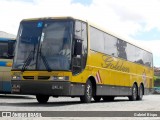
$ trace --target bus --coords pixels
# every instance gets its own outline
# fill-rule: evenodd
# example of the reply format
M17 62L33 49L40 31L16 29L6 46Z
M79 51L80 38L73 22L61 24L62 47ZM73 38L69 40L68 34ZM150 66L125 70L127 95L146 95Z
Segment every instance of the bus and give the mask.
M0 38L0 93L11 93L11 72L10 74L12 65L13 54L15 42L16 41L15 39L7 38Z
M21 21L17 37L17 42L12 70L12 93L18 94L35 95L38 102L41 103L47 103L50 96L57 97L62 96L75 97L79 97L81 102L86 103L90 103L94 99L97 103L102 99L105 101L112 101L115 97L122 96L127 96L131 101L142 100L143 95L149 94L153 92L153 59L152 54L149 49L144 49L126 40L122 39L116 35L105 30L87 21L72 17L51 17L47 18L41 18L25 19Z

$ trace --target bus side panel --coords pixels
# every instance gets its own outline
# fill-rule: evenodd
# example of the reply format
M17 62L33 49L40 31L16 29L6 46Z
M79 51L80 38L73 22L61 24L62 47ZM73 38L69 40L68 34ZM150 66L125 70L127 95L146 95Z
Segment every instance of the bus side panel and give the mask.
M2 89L3 79L3 74L0 68L0 92L2 92L3 88Z
M91 50L90 53L87 66L90 66L92 71L92 74L89 75L91 75L95 78L97 86L97 95L113 95L117 96L119 95L124 96L122 95L127 95L127 96L132 94L132 87L134 83L137 83L137 87L139 88L140 84L143 83L145 88L145 94L149 94L148 93L147 91L153 87L152 82L153 71L151 68L134 63L121 59L119 59L115 57L110 56L94 51Z
M4 72L3 73L3 85L2 83L3 88L3 92L9 92L10 94L11 90L11 78L10 71L6 71Z
M71 81L70 82L74 84L72 87L71 91L71 95L73 96L80 95L84 95L85 88L85 84L90 76L92 75L92 68L87 66L86 67L81 73L80 73L76 75L73 75Z
M153 69L139 65L137 65L138 67L137 68L138 80L137 78L138 88L140 85L140 83L143 83L144 87L144 94L150 94L152 92L153 86L153 76L152 78L153 74Z
M2 60L4 61L2 62L6 64L1 64L0 69L0 92L3 93L11 93L11 68L12 60L4 59L6 60Z
M129 62L122 60L109 56L94 51L90 51L91 54L89 58L89 66L92 66L92 77L93 75L96 81L97 87L97 95L129 95L131 94L130 77L130 71L133 72L134 74L136 70L134 69L132 70L134 67L130 68L131 64ZM119 68L123 65L122 64L127 68L125 69L132 69L129 71L128 72L124 72L120 70L115 70L117 69L121 69Z
M3 93L10 93L11 91L11 79L10 72L5 72L7 71L3 72L1 70L0 75L0 92Z

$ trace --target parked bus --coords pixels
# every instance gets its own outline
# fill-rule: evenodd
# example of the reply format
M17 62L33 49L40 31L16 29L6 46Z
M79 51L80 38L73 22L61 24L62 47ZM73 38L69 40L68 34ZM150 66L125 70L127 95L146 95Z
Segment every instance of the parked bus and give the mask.
M12 71L12 92L18 94L23 94L36 95L37 101L40 103L46 103L50 96L57 97L61 96L80 97L81 102L87 103L91 102L92 98L97 102L101 100L101 98L105 101L109 101L114 100L115 97L120 96L127 96L131 101L142 100L143 95L151 93L153 90L153 62L152 53L148 50L140 47L98 27L86 21L70 17L53 17L49 18L25 19L21 21L17 38L17 43Z
M16 39L6 38L0 38L0 93L11 93L11 70L13 55L15 40Z

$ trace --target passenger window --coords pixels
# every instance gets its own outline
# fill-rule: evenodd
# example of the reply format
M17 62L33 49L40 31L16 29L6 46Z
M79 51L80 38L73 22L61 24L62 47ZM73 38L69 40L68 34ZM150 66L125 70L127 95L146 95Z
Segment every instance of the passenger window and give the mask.
M125 59L127 59L126 49L127 45L128 44L124 41L119 39L117 39L117 44L116 45L118 53L118 57Z
M105 34L104 48L105 55L106 54L111 55L117 57L117 47L116 49L117 38L114 37L108 34Z
M137 61L136 60L135 58L136 56L135 46L128 43L127 42L126 52L127 56L127 60L133 62Z
M90 28L90 33L91 45L91 49L95 50L96 51L104 53L104 37L103 32L95 28L91 27Z
M136 57L135 55L136 61L135 62L143 65L144 64L143 59L143 50L139 49L141 48L136 47Z

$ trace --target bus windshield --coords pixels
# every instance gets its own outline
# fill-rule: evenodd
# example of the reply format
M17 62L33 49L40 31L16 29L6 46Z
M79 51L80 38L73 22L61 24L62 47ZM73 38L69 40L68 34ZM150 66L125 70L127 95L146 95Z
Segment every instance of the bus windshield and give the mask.
M14 58L13 69L22 70L70 70L71 66L71 48L72 32L73 26L71 21L53 20L47 20L45 21L23 21L20 26L17 39L16 53Z

